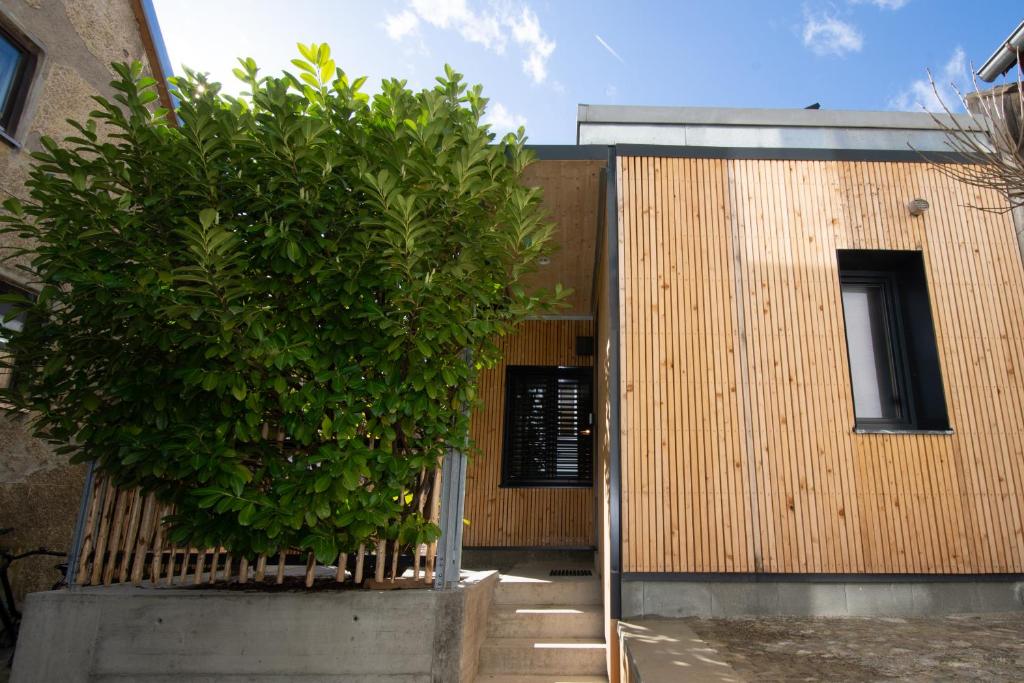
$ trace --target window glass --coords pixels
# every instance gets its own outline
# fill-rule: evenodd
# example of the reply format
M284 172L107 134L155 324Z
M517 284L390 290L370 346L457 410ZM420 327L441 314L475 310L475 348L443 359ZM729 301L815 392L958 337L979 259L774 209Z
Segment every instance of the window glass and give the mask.
M9 362L10 358L10 353L7 349L12 332L17 332L23 329L26 314L22 313L8 320L4 320L12 308L12 303L0 301L0 359ZM14 373L12 368L0 366L0 389L5 389L11 386ZM26 296L22 291L0 282L0 293L8 295L12 294Z
M9 303L5 302L0 302L0 349L6 348L9 342L11 332L19 332L23 329L25 314L22 313L8 320L4 319L13 306ZM4 287L0 287L0 292L5 293L12 293L11 289Z
M14 43L4 34L0 32L0 111L2 115L0 121L5 128L9 126L14 100L16 94L15 90L19 74L26 56L23 50Z
M503 486L588 486L592 484L592 370L588 368L510 366L507 370L505 433L503 460Z
M895 388L891 334L887 321L888 317L886 297L887 293L883 285L846 283L841 287L856 417L886 419L899 418L899 411Z
M840 290L845 327L853 405L854 428L859 431L950 430L950 423L942 380L942 374L922 252L905 250L837 250Z

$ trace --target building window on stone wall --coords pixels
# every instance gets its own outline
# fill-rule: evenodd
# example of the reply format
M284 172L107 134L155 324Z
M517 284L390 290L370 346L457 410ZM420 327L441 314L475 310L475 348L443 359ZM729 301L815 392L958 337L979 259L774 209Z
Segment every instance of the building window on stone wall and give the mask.
M38 48L16 32L0 25L0 129L9 139L15 135L22 115L37 60Z
M16 300L20 298L29 299L32 295L23 290L0 281L0 360L4 361L0 369L0 389L9 388L13 382L15 371L13 367L7 367L10 361L9 342L12 334L22 330L25 322L25 312L8 317L13 311Z

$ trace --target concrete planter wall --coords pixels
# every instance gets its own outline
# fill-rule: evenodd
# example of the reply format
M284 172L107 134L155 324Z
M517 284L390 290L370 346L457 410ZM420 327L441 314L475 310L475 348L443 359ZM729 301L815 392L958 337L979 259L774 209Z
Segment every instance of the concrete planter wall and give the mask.
M475 678L479 651L497 578L496 572L480 572L453 590L429 590L261 593L179 588L148 589L119 586L31 594L28 599L12 675L14 683L145 680L188 681L384 681L405 683L471 681Z

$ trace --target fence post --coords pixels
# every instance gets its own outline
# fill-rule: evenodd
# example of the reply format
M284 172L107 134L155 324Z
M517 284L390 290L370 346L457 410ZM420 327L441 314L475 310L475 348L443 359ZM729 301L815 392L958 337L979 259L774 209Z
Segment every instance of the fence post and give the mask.
M95 462L91 461L89 465L80 502L80 507L67 558L68 563L66 575L66 582L69 587L76 586L78 565L85 534L85 524L91 499L94 494L93 488L95 476Z
M440 519L441 537L438 544L434 589L453 588L460 580L466 471L467 459L466 454L458 449L450 448L444 459L441 475L441 502Z

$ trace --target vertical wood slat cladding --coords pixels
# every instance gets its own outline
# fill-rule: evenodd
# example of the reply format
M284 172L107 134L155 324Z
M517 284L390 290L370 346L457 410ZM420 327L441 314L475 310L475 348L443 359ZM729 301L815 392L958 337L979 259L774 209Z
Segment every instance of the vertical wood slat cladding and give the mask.
M543 207L548 217L555 225L553 242L559 246L550 256L551 264L525 276L523 283L528 292L535 287L551 290L558 283L574 291L565 302L568 306L564 313L588 315L593 312L592 291L596 234L595 221L601 210L601 171L606 165L606 161L584 160L538 160L527 166L523 173L523 185L543 187Z
M1024 571L1024 274L1009 217L966 208L967 204L1000 205L997 194L964 187L921 163L683 159L619 158L620 284L622 383L623 555L626 572L991 573ZM852 433L853 408L835 251L850 248L922 250L953 435ZM914 197L925 197L933 207L920 218L911 218L904 205Z
M592 357L576 357L576 336L593 336L594 323L588 320L535 320L524 322L517 332L499 340L504 359L499 365L481 374L478 394L484 405L471 415L471 437L479 450L468 465L465 500L465 517L470 523L464 530L464 545L468 547L513 547L536 546L559 547L589 547L594 545L594 492L593 488L500 488L505 395L505 369L507 365L541 365L592 366Z

